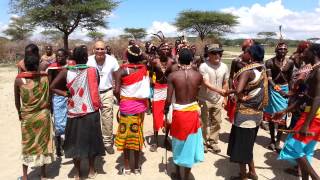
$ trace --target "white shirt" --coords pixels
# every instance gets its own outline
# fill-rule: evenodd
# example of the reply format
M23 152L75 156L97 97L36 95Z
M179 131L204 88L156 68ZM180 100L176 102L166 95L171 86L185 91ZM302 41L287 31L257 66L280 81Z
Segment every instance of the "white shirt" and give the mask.
M228 81L229 75L228 68L226 64L222 62L221 61L218 65L214 65L209 62L210 61L205 61L205 62L201 64L199 68L199 72L202 74L203 78L209 81L209 83L216 87L221 88L223 87L223 83L224 81ZM203 84L200 89L199 94L199 100L205 101L209 101L213 103L216 103L221 101L222 97L221 95L211 90L210 90Z
M106 55L104 64L100 66L96 63L95 56L96 55L92 55L88 57L87 65L93 67L94 67L98 70L100 78L99 91L103 91L108 89L112 87L113 78L112 76L113 72L117 71L119 69L119 65L117 60L114 57L107 54Z

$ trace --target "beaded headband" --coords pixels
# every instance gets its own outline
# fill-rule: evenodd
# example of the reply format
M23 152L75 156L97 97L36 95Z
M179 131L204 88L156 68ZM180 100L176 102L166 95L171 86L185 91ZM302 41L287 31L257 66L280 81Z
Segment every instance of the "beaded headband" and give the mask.
M142 52L138 46L135 47L138 47L140 51L138 55L138 53L135 53L130 50L134 45L129 45L131 46L128 46L127 52L131 55L138 57L138 56L142 55Z

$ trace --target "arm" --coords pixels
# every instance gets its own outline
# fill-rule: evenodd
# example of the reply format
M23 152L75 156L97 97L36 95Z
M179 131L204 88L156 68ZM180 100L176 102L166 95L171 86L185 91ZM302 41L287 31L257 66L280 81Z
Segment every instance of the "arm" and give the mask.
M236 64L236 59L234 59L231 64L230 72L229 77L229 87L232 87L233 82L233 78L235 70Z
M19 120L21 120L21 110L20 112L21 107L20 96L19 79L16 79L14 85L14 92L15 102L15 106L18 112Z
M272 70L271 70L273 65L272 63L272 59L271 59L269 60L265 63L266 69L266 75L267 73L269 87L271 86L273 89L280 93L281 96L286 97L287 97L287 94L279 88L273 80L272 75Z
M295 109L297 108L297 106L301 103L299 102L301 101L297 100L295 101L288 106L288 108L282 111L274 113L272 116L272 119L277 120L281 120L286 113L290 112Z
M316 82L315 86L313 86L315 89L315 93L314 97L312 101L310 113L308 115L306 120L300 130L300 132L302 135L306 135L307 134L307 130L311 122L315 116L320 106L320 74L320 70L318 69L315 75L315 81L312 82Z
M222 86L225 93L228 91L228 86L229 88L228 83L228 79L227 79L223 81L223 86ZM224 99L223 104L226 105L227 103L227 94L224 94Z
M167 97L165 102L165 106L164 111L165 109L165 113L166 115L169 111L169 106L171 105L173 92L174 91L174 87L172 81L172 72L168 77L167 82L168 86L167 91Z
M208 79L204 78L203 81L204 85L209 89L218 93L224 96L225 94L225 90L214 86L210 83Z
M68 91L63 90L63 85L67 84L66 83L67 71L67 69L63 69L56 77L52 82L52 84L50 86L50 90L54 93L58 94L58 95L67 97L70 95L66 92Z
M117 99L118 102L120 102L120 93L121 81L121 77L123 72L121 68L116 72L118 73L115 73L115 84L114 95Z
M246 71L242 73L241 74L238 78L239 78L239 82L237 87L235 88L237 89L232 89L227 92L229 94L235 93L239 98L240 99L242 100L242 98L241 94L243 91L249 80L249 79L252 75L252 71Z

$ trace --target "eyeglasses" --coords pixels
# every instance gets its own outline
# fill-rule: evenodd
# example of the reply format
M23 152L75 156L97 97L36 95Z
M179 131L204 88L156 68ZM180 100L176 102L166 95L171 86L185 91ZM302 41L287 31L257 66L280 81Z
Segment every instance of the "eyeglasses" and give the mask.
M104 51L106 49L102 48L96 48L94 49L98 51L99 50Z
M287 48L279 48L276 50L287 50Z

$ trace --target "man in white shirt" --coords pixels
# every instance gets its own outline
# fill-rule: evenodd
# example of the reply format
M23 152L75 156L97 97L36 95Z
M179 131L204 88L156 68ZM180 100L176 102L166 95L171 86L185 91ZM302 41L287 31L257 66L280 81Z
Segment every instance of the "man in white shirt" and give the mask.
M208 58L205 62L200 65L199 70L203 77L204 82L200 90L199 94L199 98L201 109L201 116L202 122L203 134L205 145L205 152L207 152L208 148L211 148L214 153L218 153L222 150L218 147L219 133L221 127L220 125L222 121L221 112L226 99L222 98L228 88L228 82L229 74L227 65L221 61L223 50L218 44L212 44L208 46ZM208 132L208 128L211 130Z
M113 81L114 73L119 69L119 65L116 59L112 56L106 54L106 44L102 41L97 41L94 46L94 54L88 57L87 65L93 67L97 68L100 78L99 90L100 92L100 97L103 104L103 107L101 111L101 116L102 128L103 140L105 145L106 151L110 154L114 154L113 144L112 140L113 130L113 103L114 105L112 86L113 88Z

